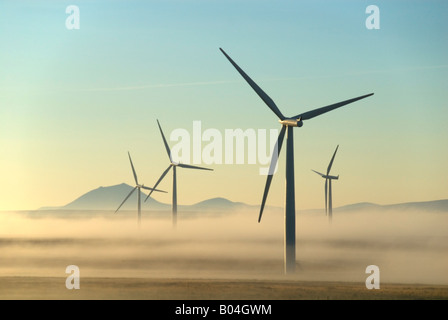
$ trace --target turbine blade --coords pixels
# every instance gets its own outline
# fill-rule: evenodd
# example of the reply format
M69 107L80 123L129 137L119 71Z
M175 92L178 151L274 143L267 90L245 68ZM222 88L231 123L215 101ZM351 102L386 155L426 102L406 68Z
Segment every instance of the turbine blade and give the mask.
M338 146L337 146L333 155L330 162L328 167L327 170L327 174L328 176L331 169L336 153L338 149Z
M266 104L281 120L284 120L285 118L274 102L256 83L237 65L226 53L221 47L220 49L221 51L226 57L230 62L237 70L246 81Z
M135 169L134 168L132 160L129 151L128 154L131 165L134 177L136 185L138 185L138 181Z
M120 205L115 212L116 213L127 200L138 187L136 187L138 186L134 187L131 191L126 197Z
M327 185L328 179L326 179L325 182L325 211L327 217Z
M202 167L195 166L184 164L178 164L177 166L179 167L193 169L206 170L213 171L213 169L206 168Z
M325 175L314 170L311 170L314 172L323 177L325 177Z
M258 222L260 222L265 205L267 197L275 169L281 149L285 134L286 130L286 126L282 126L278 139L275 146L274 147L274 151L272 157L268 175L262 200L259 216ZM277 155L275 152L277 149Z
M165 176L171 168L172 166L170 165L162 174L160 178L158 180L154 186L151 191L145 199L145 203L147 200L155 189Z
M165 137L159 122L157 119L157 121L159 128L160 131L162 136L165 147L170 160L172 162L171 156L171 152Z
M343 106L354 102L365 98L373 95L375 93L371 93L371 94L364 95L359 97L347 100L337 103L323 107L306 112L298 115L293 118L297 119L300 118L303 120L308 120L315 117Z
M160 190L152 188L150 188L145 186L140 187L146 190L159 192L166 193L168 192L166 191Z

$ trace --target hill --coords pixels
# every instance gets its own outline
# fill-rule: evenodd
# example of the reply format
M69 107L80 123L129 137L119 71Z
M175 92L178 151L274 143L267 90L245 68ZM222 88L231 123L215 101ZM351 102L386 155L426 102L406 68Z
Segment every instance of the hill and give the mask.
M134 187L123 183L117 185L102 187L92 190L82 195L73 201L61 207L45 207L38 209L47 211L56 210L71 210L75 211L92 210L101 211L115 211L124 199ZM382 205L366 202L350 204L332 209L334 212L343 213L374 211L382 212L396 210L403 211L412 210L426 212L448 212L448 199L431 201L401 203L397 204ZM256 209L259 205L250 205L240 202L234 202L220 197L205 200L192 205L179 205L179 210L191 212L212 212L221 213L231 211L248 209L252 210ZM142 205L142 211L167 211L171 210L171 203L161 203L151 197L147 202L143 202L147 195L141 191ZM135 210L137 202L137 190L127 201L123 206L121 210ZM307 210L297 210L306 213L316 213L323 212L324 209L311 209ZM271 207L271 209L283 210L282 208L276 207Z
M126 196L130 193L133 188L127 184L123 183L118 185L97 188L86 193L66 205L59 207L43 207L38 210L116 210ZM151 197L146 203L144 200L148 195L140 191L142 202L142 210L160 210L169 209L170 205L159 202ZM135 210L137 203L137 191L135 191L122 207L123 210Z

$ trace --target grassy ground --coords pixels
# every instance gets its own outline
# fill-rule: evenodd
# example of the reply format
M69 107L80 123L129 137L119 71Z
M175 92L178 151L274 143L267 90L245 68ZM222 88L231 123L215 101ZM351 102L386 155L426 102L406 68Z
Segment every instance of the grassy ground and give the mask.
M68 290L65 286L66 278L48 277L0 277L0 299L40 300L51 299L69 300L74 299L105 299L109 300L122 299L167 300L324 300L380 300L385 299L389 300L398 299L402 300L439 299L448 299L448 286L384 284L377 290L367 290L363 283L334 282L292 281L266 280L221 280L199 279L160 279L138 278L82 278L80 290Z

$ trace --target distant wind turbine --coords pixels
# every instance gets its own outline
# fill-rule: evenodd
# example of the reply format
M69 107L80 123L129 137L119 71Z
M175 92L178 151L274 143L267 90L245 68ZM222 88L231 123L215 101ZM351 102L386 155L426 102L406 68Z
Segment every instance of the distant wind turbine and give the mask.
M246 73L228 56L224 50L220 48L221 51L240 74L265 103L277 116L282 127L277 141L274 150L272 158L264 192L258 220L260 222L268 193L284 138L287 129L286 172L286 189L285 212L284 259L284 267L285 273L293 273L295 270L295 245L296 241L295 236L295 195L294 172L294 160L293 127L302 127L304 120L308 120L335 109L373 95L373 93L312 110L293 117L288 118L284 116L274 102Z
M330 173L331 168L337 151L338 150L338 146L337 146L335 151L328 166L326 174L323 174L314 170L312 170L323 178L325 179L325 210L326 216L328 213L330 223L332 219L332 180L338 180L339 176L331 176ZM328 203L328 210L327 207L327 201ZM328 199L327 196L327 192L328 194Z
M170 162L168 167L162 174L156 183L153 188L155 189L172 167L173 171L173 184L172 207L172 212L173 226L176 227L177 223L177 179L176 168L178 167L183 168L203 170L208 170L213 171L213 169L206 168L195 166L174 162L171 156L171 151L165 138L164 134L160 125L159 121L157 120L158 125ZM146 198L145 201L149 198L152 193L152 190Z
M128 154L130 162L136 185L126 197L120 205L115 212L116 213L127 200L134 192L137 188L138 190L138 224L140 227L141 221L141 197L140 192L141 194L141 189L150 190L151 192L154 191L166 193L166 191L159 190L147 187L142 184L139 184L138 181L137 175L133 165L133 163L130 155L128 151Z

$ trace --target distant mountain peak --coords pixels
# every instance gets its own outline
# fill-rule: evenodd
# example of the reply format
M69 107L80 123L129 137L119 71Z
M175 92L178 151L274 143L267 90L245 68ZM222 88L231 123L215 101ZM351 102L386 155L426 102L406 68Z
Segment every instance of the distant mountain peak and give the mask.
M134 187L124 183L119 184L110 186L101 186L82 195L73 201L61 207L55 207L50 209L74 210L116 210L120 204L131 191ZM168 205L159 202L151 197L147 202L142 200L142 209L147 210L159 210L168 206ZM122 207L123 210L134 210L137 206L137 192L134 192ZM141 192L142 199L146 198L147 194ZM44 209L49 209L49 208L41 208Z
M212 198L198 202L196 205L207 204L219 204L217 203L226 204L231 204L236 203L222 197L214 197L216 198Z
M243 209L245 208L248 209L253 207L251 206L241 202L234 202L228 199L221 197L216 197L214 198L208 199L197 203L189 207L194 210L200 209L201 210L214 210L219 211Z

